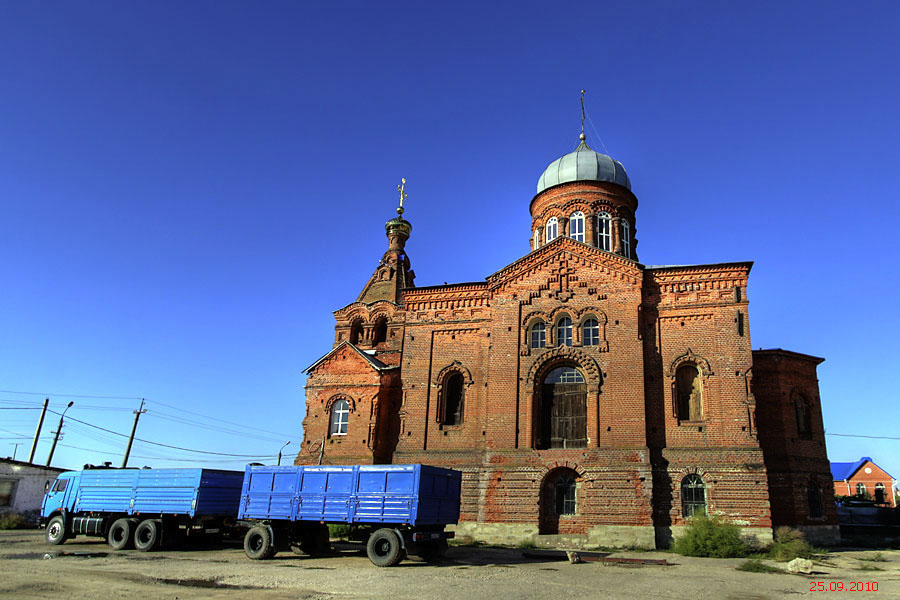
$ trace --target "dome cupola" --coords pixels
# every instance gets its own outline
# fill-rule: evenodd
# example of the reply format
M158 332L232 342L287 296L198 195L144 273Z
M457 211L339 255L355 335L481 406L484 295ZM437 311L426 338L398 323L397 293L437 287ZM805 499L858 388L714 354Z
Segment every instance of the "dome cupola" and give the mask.
M584 132L580 136L580 143L574 151L565 155L551 163L542 174L537 184L537 194L557 185L577 181L596 181L614 183L631 191L630 181L622 164L609 156L592 150L586 143Z

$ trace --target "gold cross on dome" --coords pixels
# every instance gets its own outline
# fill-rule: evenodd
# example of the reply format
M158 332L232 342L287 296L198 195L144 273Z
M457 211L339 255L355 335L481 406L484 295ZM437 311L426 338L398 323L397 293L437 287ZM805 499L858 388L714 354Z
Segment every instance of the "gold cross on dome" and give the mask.
M401 184L396 187L399 193L399 207L397 210L398 214L402 214L404 211L403 205L404 201L407 197L407 195L405 192L405 185L406 181L405 178L401 178Z

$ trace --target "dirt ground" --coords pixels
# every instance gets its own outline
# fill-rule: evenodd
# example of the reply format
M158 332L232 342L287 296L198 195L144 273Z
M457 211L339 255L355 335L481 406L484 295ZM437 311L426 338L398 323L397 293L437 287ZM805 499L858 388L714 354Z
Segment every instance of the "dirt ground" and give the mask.
M697 559L659 552L611 554L615 556L667 559L672 566L641 566L607 565L600 562L573 564L563 560L523 558L523 550L453 546L443 562L429 565L411 558L390 569L373 566L357 546L341 545L334 557L308 558L281 552L271 561L250 561L236 543L216 548L197 548L141 553L133 550L114 553L97 538L77 538L57 547L44 543L42 531L0 531L0 598L81 598L100 600L117 598L166 599L216 598L229 599L355 599L388 598L392 600L440 598L469 600L544 599L550 597L572 599L618 598L639 599L755 599L780 597L787 594L830 597L846 594L869 597L900 598L900 550L882 550L883 563L859 560L874 557L874 550L837 550L816 565L814 575L748 573L734 570L744 559ZM855 582L877 582L878 592L849 591ZM823 582L824 591L810 591L815 582ZM844 592L828 591L843 585Z

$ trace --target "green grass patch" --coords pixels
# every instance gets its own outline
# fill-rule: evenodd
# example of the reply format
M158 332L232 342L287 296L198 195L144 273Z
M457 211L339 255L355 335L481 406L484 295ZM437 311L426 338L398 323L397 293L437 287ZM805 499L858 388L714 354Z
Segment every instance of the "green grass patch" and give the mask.
M777 528L774 533L775 541L767 548L767 554L769 558L781 562L787 562L797 558L804 558L809 559L818 554L822 554L825 552L815 548L806 541L803 533L786 526L782 526Z
M29 527L27 519L22 514L10 512L0 516L0 530L23 529Z
M780 568L771 566L764 563L758 558L751 558L742 563L735 569L740 571L758 573L778 573L783 574L787 572Z
M857 560L868 562L888 562L888 559L884 557L884 555L880 552L876 552L870 557L861 557Z
M862 563L855 569L861 571L883 571L884 569L875 565L871 564Z
M740 527L716 517L709 517L705 515L698 515L691 518L683 534L676 540L671 549L677 553L687 556L721 558L734 558L747 556L750 549L741 537Z

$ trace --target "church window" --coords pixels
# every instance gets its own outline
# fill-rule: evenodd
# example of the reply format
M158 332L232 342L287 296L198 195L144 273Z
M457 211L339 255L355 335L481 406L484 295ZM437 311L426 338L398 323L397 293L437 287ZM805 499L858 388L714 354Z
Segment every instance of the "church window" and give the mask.
M823 515L823 509L822 494L817 482L814 480L809 482L807 492L810 518L821 518Z
M539 247L539 230L537 227L534 231L533 240L533 250L537 250Z
M875 486L875 494L874 501L877 503L885 503L885 486L883 482L878 482Z
M558 221L556 217L553 217L547 221L546 228L545 243L548 243L554 240L558 235Z
M630 226L627 220L623 219L621 221L621 231L622 243L623 255L627 258L631 258L631 249Z
M546 347L546 325L542 322L537 322L532 326L530 334L530 347L536 349Z
M540 420L536 428L536 449L554 448L584 448L587 444L587 386L583 375L578 369L568 366L561 366L550 371L544 379L540 391L540 409L536 414Z
M599 331L599 324L597 319L590 318L585 321L583 325L583 346L593 346L598 345L600 340Z
M707 514L707 507L705 489L705 485L701 477L696 474L690 474L683 479L681 483L682 511L683 518L688 518L695 515L703 515Z
M569 224L570 237L580 242L584 242L585 228L584 212L578 211L570 215Z
M812 435L811 418L811 413L809 401L800 393L796 393L794 399L798 435L802 438L807 439L811 439Z
M570 475L563 475L555 482L555 510L557 515L572 515L576 514L576 479Z
M387 335L387 319L381 316L376 322L374 326L373 333L373 339L372 343L375 345L386 341Z
M572 320L568 317L563 317L558 321L556 329L556 338L557 346L573 346L572 335Z
M598 247L603 250L607 251L611 251L611 219L609 214L605 212L602 212L597 215L597 225Z
M331 409L330 430L330 436L339 436L346 435L349 421L349 403L343 399L335 401Z
M699 372L696 366L692 364L684 364L676 370L676 394L678 419L688 421L697 421L702 420L702 384Z
M862 498L867 496L867 489L865 484L861 482L856 484L856 495Z
M350 330L349 342L354 345L358 344L362 331L362 321L357 319L353 321L351 325Z
M461 373L455 372L449 375L445 380L442 390L443 397L441 421L443 425L460 425L463 423L464 405L464 378Z

